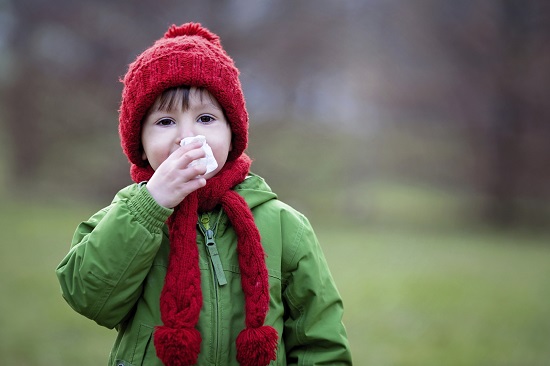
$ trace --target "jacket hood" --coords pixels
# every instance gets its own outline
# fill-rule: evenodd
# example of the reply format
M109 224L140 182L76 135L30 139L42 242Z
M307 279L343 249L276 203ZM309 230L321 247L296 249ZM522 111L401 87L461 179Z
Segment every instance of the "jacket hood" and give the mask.
M271 189L264 179L257 175L250 172L245 180L234 188L236 192L240 194L245 200L250 208L253 209L258 206L270 200L278 198L277 196Z

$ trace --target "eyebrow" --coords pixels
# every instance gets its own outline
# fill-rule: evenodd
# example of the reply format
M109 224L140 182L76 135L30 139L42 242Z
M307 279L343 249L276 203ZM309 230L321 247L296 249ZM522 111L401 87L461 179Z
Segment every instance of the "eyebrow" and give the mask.
M215 104L211 101L196 101L192 102L191 103L191 99L184 109L181 104L177 105L172 105L172 108L168 105L165 106L165 108L157 108L153 110L149 113L149 116L158 114L169 113L180 110L185 111L189 110L195 112L200 111L204 109L213 109L221 113L225 116L223 109L219 106Z
M223 109L220 105L213 102L210 96L206 98L195 99L189 98L187 105L187 110L194 111L199 111L203 109L212 109L217 111L221 113L224 113Z

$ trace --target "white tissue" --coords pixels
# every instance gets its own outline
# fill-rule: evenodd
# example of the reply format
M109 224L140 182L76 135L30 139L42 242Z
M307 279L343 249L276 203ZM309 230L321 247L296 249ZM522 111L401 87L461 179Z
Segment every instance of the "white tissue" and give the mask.
M214 156L211 148L206 141L206 137L202 135L198 135L193 137L186 137L180 141L180 147L194 142L202 142L202 148L206 154L205 158L198 159L192 162L189 166L193 166L200 163L206 165L207 171L206 169L206 174L207 174L215 170L218 166L217 162Z

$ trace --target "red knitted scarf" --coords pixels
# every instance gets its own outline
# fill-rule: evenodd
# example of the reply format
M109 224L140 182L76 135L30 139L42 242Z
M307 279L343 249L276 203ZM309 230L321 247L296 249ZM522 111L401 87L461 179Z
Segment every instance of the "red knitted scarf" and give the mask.
M244 180L249 171L251 160L244 154L235 160L226 163L221 171L207 181L206 186L192 193L183 200L168 220L170 235L170 252L168 268L160 300L161 318L164 324L155 329L154 342L158 356L165 365L195 365L200 352L201 336L196 328L203 301L202 297L198 249L196 239L198 212L210 211L220 204L231 222L238 239L237 251L241 275L241 284L245 299L245 329L241 331L236 340L237 359L240 364L249 366L267 365L271 360L275 360L278 335L273 327L263 325L269 306L269 285L264 253L259 233L250 210L243 198L231 188ZM150 179L153 171L150 167L143 168L133 165L131 174L134 181L138 182Z

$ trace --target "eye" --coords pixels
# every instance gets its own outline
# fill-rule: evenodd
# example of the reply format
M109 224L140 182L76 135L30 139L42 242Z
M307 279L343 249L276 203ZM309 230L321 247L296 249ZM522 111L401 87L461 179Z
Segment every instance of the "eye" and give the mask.
M197 122L204 124L209 124L215 121L215 118L209 115L202 115L198 118Z
M175 123L172 119L168 118L162 118L156 122L157 125L162 126L169 126Z

